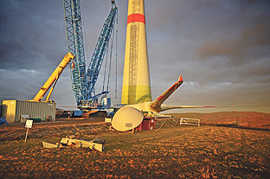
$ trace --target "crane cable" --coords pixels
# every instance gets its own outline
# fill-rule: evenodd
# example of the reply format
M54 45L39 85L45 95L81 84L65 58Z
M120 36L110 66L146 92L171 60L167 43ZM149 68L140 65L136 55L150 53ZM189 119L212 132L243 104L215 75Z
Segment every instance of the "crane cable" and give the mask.
M112 33L112 40L110 46L111 44L110 48L110 52L109 63L109 70L108 68L109 72L108 70L107 84L107 92L109 90L110 76L111 70L111 66L112 56L113 50L114 36L114 30Z
M102 91L103 93L105 86L106 78L107 70L107 66L108 60L107 49L105 52L106 57L105 60L104 74L103 82Z
M117 99L117 95L118 89L117 91L118 85L118 80L117 82L118 75L117 77L118 73L118 52L117 54L118 50L117 48L118 44L118 18L119 14L117 12L116 21L116 37L114 38L116 38L115 42L116 40L115 44L116 48L115 55L116 67L115 82L115 99Z

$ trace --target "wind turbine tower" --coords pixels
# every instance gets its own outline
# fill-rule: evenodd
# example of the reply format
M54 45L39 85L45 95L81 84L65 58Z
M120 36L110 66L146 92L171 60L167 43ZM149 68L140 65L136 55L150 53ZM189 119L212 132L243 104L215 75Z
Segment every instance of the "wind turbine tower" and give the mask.
M152 101L150 83L149 66L147 50L146 30L145 25L144 4L144 0L129 0L128 5L128 12L127 23L126 38L125 57L123 78L122 95L121 100L122 104L135 104L145 102Z

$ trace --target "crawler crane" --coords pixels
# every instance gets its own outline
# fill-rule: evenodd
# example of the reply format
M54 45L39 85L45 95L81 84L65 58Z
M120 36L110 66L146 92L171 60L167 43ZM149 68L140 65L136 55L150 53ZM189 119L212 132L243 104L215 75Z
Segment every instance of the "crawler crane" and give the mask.
M74 63L71 69L72 77L72 87L75 97L77 103L77 107L84 110L101 109L106 109L110 108L110 98L108 97L109 91L108 87L110 74L110 69L107 70L104 75L104 81L102 90L98 92L96 90L96 85L105 56L108 52L109 46L112 48L112 36L117 16L118 8L117 8L114 0L112 0L112 6L109 14L105 21L98 38L93 54L92 54L88 68L86 68L84 43L83 34L82 19L80 9L80 0L63 0L64 4L65 19L66 29L66 33L67 49L75 55ZM107 84L105 85L105 76L107 76ZM111 52L110 57L110 64L111 62Z

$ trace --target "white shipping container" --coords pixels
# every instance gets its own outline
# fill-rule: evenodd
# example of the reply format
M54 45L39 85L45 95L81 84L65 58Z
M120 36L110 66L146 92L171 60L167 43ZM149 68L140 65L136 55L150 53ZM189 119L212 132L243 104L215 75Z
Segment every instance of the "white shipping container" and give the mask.
M5 117L5 118L8 123L19 122L25 122L26 118L26 116L30 118L42 119L40 120L42 121L51 120L55 120L56 107L56 103L36 102L32 101L12 100L3 100L2 103L2 116Z

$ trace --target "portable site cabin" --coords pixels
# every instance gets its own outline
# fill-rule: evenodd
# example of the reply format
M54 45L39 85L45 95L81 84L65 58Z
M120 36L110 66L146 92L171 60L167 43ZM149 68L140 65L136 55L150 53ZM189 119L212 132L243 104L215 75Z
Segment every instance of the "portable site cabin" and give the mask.
M56 108L56 104L54 103L40 102L29 101L17 100L3 100L2 103L2 117L4 117L8 123L20 122L24 122L28 119L38 119L41 121L51 120L55 120Z

